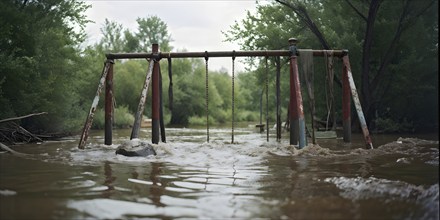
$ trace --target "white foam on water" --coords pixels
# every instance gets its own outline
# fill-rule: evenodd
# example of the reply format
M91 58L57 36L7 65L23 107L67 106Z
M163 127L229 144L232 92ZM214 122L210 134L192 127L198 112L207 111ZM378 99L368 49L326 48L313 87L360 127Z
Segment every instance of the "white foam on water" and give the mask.
M310 144L302 149L297 149L297 147L286 143L279 143L274 141L268 142L258 134L249 133L242 136L238 135L234 144L224 140L214 140L208 143L197 143L185 141L151 144L157 154L156 156L152 155L145 157L128 157L121 155L116 155L115 152L117 145L106 146L101 144L89 147L83 150L72 148L69 153L68 159L70 164L99 164L105 161L117 163L135 163L158 162L166 162L180 166L207 167L213 168L228 169L232 166L239 167L246 167L260 165L268 155L287 156L295 156L299 155L314 156L335 156L334 152L326 148ZM131 146L136 146L142 141L138 139L123 142L122 145ZM223 129L217 132L230 132Z
M127 201L107 199L94 199L92 200L88 200L70 201L66 204L68 208L75 209L81 212L98 219L124 219L130 216L146 216L144 217L153 216L164 215L174 217L195 217L200 215L199 211L195 208L170 206L166 207L158 207L151 204Z
M73 189L84 188L88 188L92 187L96 185L96 182L92 180L88 180L74 181L75 179L71 180L66 180L58 181L53 184L55 184L59 187L61 187L64 189Z
M334 185L341 190L340 196L354 201L375 198L380 198L385 199L385 201L397 200L404 201L412 200L421 205L424 209L423 216L416 217L420 219L439 219L439 183L429 186L418 186L400 181L394 181L385 179L381 179L373 177L366 178L358 177L354 178L340 177L333 177L324 179L325 182L336 184Z
M242 131L235 138L236 143L231 144L228 135L231 131L227 129L211 129L211 143L202 142L206 136L203 130L197 129L169 129L176 133L168 139L168 143L151 144L157 154L146 157L128 157L115 154L115 149L121 145L116 144L108 146L103 144L89 144L86 149L81 150L74 147L66 148L57 155L49 160L66 163L70 165L100 165L105 162L128 164L144 164L153 162L173 164L179 167L195 167L225 170L233 168L238 170L262 165L262 175L269 169L264 165L267 157L271 155L279 156L322 157L326 158L341 157L369 158L389 154L406 154L393 161L401 164L410 163L416 159L430 165L438 166L438 149L434 146L439 142L416 139L408 139L400 138L396 141L371 150L363 148L343 150L333 150L316 145L310 144L302 149L288 144L286 140L279 143L272 139L268 143L262 134ZM118 140L122 145L135 146L142 142L149 142L149 140L134 139L129 141ZM199 140L197 134L201 136L203 140ZM419 148L418 144L427 145Z
M142 180L129 178L128 181L130 182L146 185L153 185L153 182L149 181ZM155 184L159 185L157 186L161 186L161 184L159 182Z
M260 164L269 153L284 156L295 155L298 151L292 146L275 142L268 143L258 135L254 134L246 134L246 140L240 139L240 136L237 137L237 143L231 144L224 140L215 140L208 143L180 142L171 142L167 143L151 144L157 154L156 156L152 155L145 157L128 157L115 154L116 145L107 146L103 145L88 146L88 148L81 150L75 148L71 148L66 159L71 165L84 164L99 164L105 161L117 163L134 163L157 162L165 162L178 165L198 167L227 168L234 166L241 167ZM141 140L135 139L121 144L129 146L139 144ZM230 131L220 129L216 132L228 132Z
M324 182L332 183L341 190L340 195L345 198L353 200L358 200L374 198L383 198L400 200L411 199L415 199L420 202L431 201L437 200L438 205L439 193L439 188L438 183L428 187L424 186L418 186L400 181L396 181L371 177L367 178L357 177L353 178L343 177L333 177L324 179Z
M4 190L0 190L0 195L3 196L13 196L17 194L17 192L15 191L10 190L6 189Z

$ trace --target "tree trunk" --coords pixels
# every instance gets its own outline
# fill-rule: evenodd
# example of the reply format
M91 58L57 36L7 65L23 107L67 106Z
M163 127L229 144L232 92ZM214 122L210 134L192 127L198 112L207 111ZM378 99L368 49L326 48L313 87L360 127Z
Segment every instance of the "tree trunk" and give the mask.
M363 47L362 56L361 81L361 94L363 109L366 119L368 125L371 119L371 112L374 112L372 103L373 103L371 90L370 85L370 59L371 51L373 40L373 30L375 21L380 4L380 0L372 0L370 4L367 20Z

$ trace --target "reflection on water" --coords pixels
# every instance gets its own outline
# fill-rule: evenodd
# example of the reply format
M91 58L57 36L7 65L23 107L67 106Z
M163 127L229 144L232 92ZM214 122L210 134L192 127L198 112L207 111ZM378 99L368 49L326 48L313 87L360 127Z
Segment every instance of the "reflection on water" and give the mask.
M204 143L206 129L167 129L169 143L154 146L158 155L145 158L130 158L114 154L115 148L129 137L130 130L115 130L115 145L104 146L101 132L92 133L86 150L76 150L78 138L74 137L58 142L48 142L36 145L15 146L14 150L35 154L49 154L50 158L45 157L30 159L19 158L8 154L0 154L0 219L73 219L96 218L100 219L171 218L253 218L258 217L280 219L288 218L295 219L373 219L377 218L392 219L439 219L439 197L439 146L438 141L420 141L416 139L401 139L397 136L373 136L377 149L365 151L362 136L353 135L354 143L346 144L339 139L318 139L319 146L309 146L301 150L288 145L288 140L284 139L279 143L275 142L273 133L269 144L265 140L265 136L247 128L237 129L235 138L238 144L230 144L230 129L210 129L211 143ZM149 130L141 130L146 140L150 140Z

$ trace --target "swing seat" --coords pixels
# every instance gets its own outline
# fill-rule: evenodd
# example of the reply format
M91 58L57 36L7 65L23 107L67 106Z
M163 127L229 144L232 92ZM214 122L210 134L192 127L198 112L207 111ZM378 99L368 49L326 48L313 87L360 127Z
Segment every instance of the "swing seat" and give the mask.
M141 123L140 127L143 128L151 128L152 124L152 120L147 118L144 118L141 122Z

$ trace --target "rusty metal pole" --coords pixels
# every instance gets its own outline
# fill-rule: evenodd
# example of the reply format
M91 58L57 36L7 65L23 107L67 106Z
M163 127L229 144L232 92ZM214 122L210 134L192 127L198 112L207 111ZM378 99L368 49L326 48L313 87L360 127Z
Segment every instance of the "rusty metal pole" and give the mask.
M233 57L231 56L240 57L261 57L272 56L270 57L279 56L290 56L290 50L261 50L259 51L211 51L207 56L206 52L160 52L158 56L161 58L196 58L227 57ZM105 55L109 59L148 59L157 56L157 54L147 53L111 53ZM334 56L341 57L343 56L343 50L312 50L313 56L325 56L326 53L332 52ZM299 49L296 50L300 53L305 50Z
M134 139L139 137L139 133L142 119L146 100L150 83L152 76L154 61L150 59L149 64L149 65L144 83L137 111L135 115L135 119L134 122L130 139Z
M290 101L291 113L290 117L291 125L290 136L291 134L290 141L290 145L295 145L297 141L293 139L295 135L298 135L299 147L300 149L306 146L306 140L305 123L303 109L302 98L299 79L297 61L297 52L298 52L296 47L297 39L293 38L289 38L290 62ZM296 124L298 124L298 130L294 129Z
M107 59L104 64L103 70L101 76L98 86L97 91L88 115L85 122L83 130L78 147L80 149L84 149L86 142L88 138L88 134L92 124L95 111L97 106L99 102L100 94L105 83L105 80L109 70L110 66L110 65L113 61L114 60Z
M159 90L160 96L159 94L160 99L159 116L160 131L161 141L164 143L166 143L166 138L165 127L163 111L163 97L162 74L160 68L160 64L159 67Z
M111 60L108 73L106 77L106 81L105 83L106 87L105 96L105 137L104 144L107 145L111 145L112 143L112 137L113 117L113 68L114 60Z
M279 143L281 140L281 126L282 128L281 121L281 110L280 85L280 74L281 70L280 61L280 57L276 57L276 100L276 139Z
M349 60L348 55L344 56L343 57L343 65L346 67L347 71L347 76L352 95L353 101L354 102L358 117L362 130L366 144L368 149L373 149L373 145L372 142L366 122L360 102L359 98L354 81L352 76L350 64Z
M350 102L351 96L350 87L349 83L348 74L348 68L344 65L343 64L342 81L342 86L343 90L342 95L342 104L343 124L343 141L347 143L351 143L351 100Z
M290 145L296 145L298 144L299 134L299 126L297 118L298 118L298 113L296 105L297 102L295 92L295 85L293 73L293 62L296 62L296 53L298 53L294 51L291 57L290 62L290 96L289 107L290 133ZM295 59L293 61L293 55ZM290 40L289 38L289 42L290 44Z
M157 44L153 44L152 47L152 51L154 55L156 55L153 61L154 61L154 65L152 79L152 143L154 144L158 144L159 140L159 130L160 108L160 104L159 71L159 45Z

